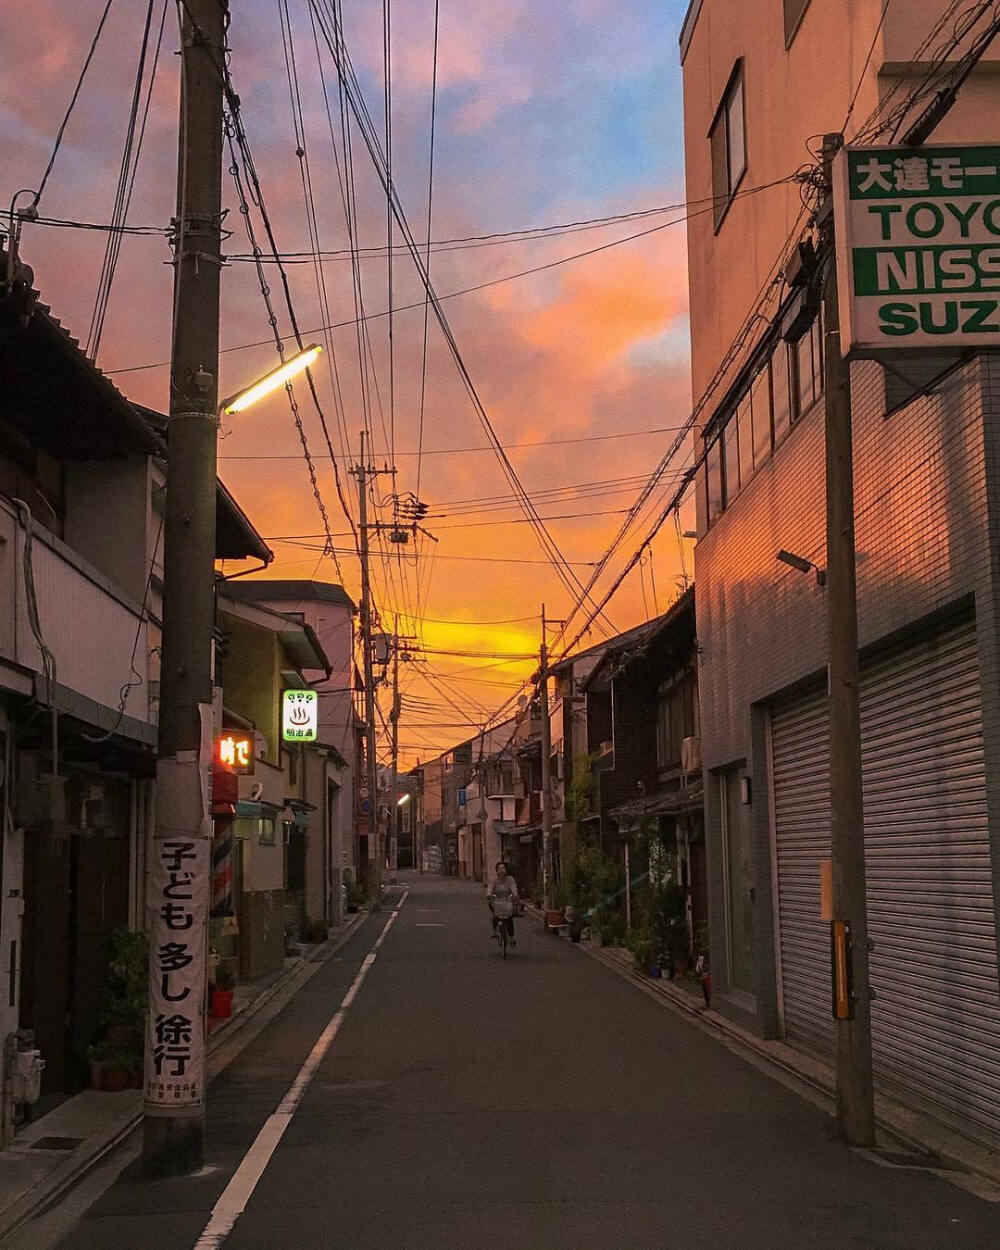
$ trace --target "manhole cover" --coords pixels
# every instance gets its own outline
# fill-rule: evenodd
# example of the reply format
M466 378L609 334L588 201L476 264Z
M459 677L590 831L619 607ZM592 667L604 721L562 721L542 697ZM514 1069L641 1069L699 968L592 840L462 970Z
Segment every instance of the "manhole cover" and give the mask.
M35 1150L70 1151L76 1148L84 1139L75 1137L55 1136L45 1136L32 1143L30 1148Z

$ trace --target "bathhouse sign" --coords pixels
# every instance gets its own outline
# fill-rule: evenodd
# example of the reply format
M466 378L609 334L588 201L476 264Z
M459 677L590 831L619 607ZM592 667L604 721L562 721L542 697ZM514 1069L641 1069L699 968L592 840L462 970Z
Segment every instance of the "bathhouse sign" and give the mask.
M927 148L846 147L836 158L834 181L841 325L844 349L860 356L910 349L1000 347L1000 149L1000 145Z

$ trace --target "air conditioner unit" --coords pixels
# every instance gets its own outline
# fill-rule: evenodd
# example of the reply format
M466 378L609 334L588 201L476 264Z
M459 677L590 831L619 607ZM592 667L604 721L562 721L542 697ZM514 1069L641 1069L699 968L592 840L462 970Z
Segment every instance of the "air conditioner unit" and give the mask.
M684 773L691 773L701 771L701 752L700 737L691 736L683 739L681 750L681 768Z

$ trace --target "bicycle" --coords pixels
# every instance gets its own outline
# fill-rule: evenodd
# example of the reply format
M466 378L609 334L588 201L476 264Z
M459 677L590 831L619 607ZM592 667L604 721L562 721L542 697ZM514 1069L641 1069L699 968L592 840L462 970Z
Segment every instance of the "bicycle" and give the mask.
M502 959L506 960L508 947L513 939L513 918L514 906L511 900L492 899L490 904L494 919L494 929L499 946Z

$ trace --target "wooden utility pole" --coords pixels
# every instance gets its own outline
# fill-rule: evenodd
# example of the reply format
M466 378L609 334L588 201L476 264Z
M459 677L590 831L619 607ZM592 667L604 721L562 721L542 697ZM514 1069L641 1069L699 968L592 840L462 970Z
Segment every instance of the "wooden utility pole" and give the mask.
M374 471L367 466L365 447L365 431L360 434L361 448L360 460L354 472L358 479L361 574L361 623L365 693L365 725L366 731L367 781L370 797L368 848L368 880L370 908L374 911L381 911L381 859L378 820L377 769L376 759L375 690L373 663L367 498L368 480Z
M552 820L550 766L550 731L548 701L548 658L546 632L547 623L544 603L542 607L539 682L539 691L541 722L541 775L542 795L541 799L543 858L542 868L544 905L547 912L553 905L551 886L552 870L551 840Z
M221 256L221 199L226 0L185 0L182 30L178 206L175 227L175 292L169 409L157 794L157 816L146 858L150 867L147 903L151 937L150 990L145 1062L142 1167L147 1175L180 1175L198 1170L203 1163L206 958L212 827L208 801L211 761L219 315Z
M875 1141L861 747L853 478L852 415L849 365L841 351L834 219L830 199L834 158L844 142L841 134L825 135L822 153L827 195L823 225L826 268L823 302L824 319L827 534L827 567L826 572L829 670L829 758L831 849L834 913L832 950L837 1039L837 1124L842 1137L852 1145L869 1146Z

